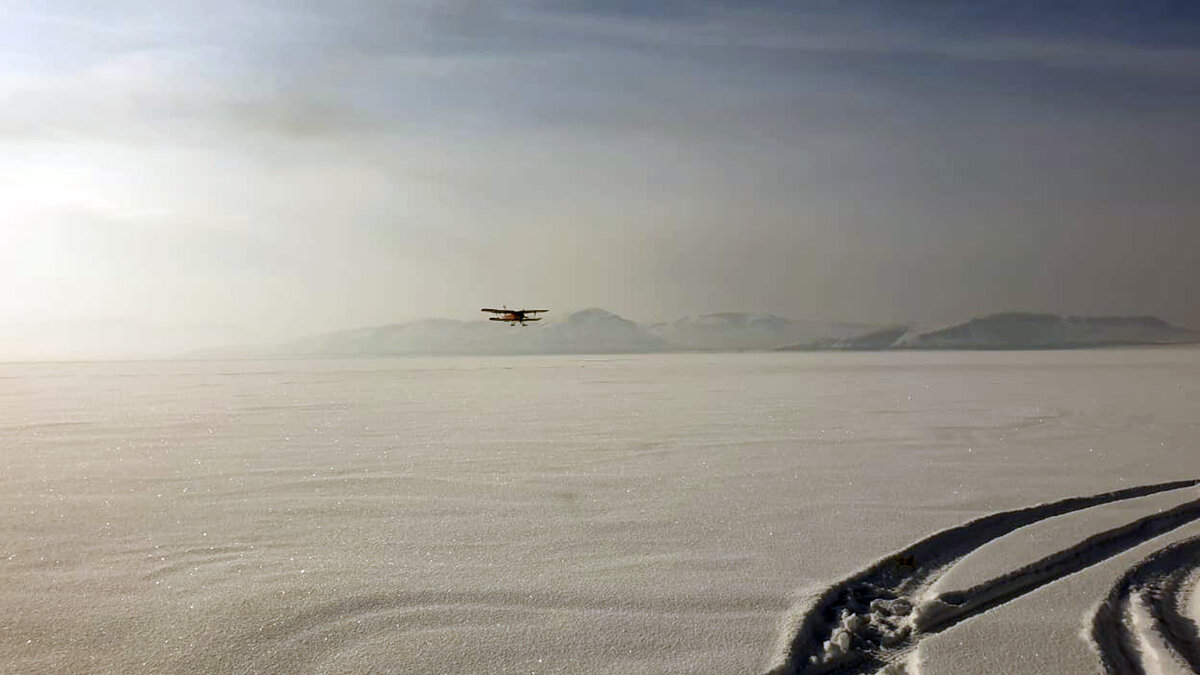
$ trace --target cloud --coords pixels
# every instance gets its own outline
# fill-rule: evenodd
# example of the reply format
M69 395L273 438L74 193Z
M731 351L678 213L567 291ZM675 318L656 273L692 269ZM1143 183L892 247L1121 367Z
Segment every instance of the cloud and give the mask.
M1175 317L1200 317L1179 289L1196 287L1187 252L1198 247L1193 190L1200 96L1190 84L1198 53L1169 20L1129 21L1125 4L1109 18L1085 18L1024 3L1007 9L975 2L667 2L359 2L347 4L255 2L203 6L119 1L102 12L59 2L15 9L16 29L0 34L18 47L0 73L0 219L21 223L15 250L52 258L69 252L78 265L40 297L52 307L86 285L87 265L125 283L92 283L87 301L153 317L188 311L310 331L427 315L470 316L483 293L496 302L597 305L646 320L721 309L750 309L802 317L863 320L955 320L979 310L1008 309L1146 311L1139 302ZM35 245L27 234L40 229L71 234Z

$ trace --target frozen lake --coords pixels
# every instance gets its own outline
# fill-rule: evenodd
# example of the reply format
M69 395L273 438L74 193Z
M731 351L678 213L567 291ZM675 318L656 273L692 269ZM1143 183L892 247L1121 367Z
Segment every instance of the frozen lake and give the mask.
M808 596L936 532L999 511L1200 476L1200 348L1151 348L1045 352L782 353L277 361L0 364L0 672L760 673L781 662ZM1127 569L1165 545L1200 534L1200 522L1183 513L1162 535L1143 541L1117 536L1112 555L1059 575L909 646L912 669L932 674L1100 672L1100 660L1081 635L1095 606ZM1195 487L1148 494L1020 525L1020 530L972 547L938 583L938 590L972 587L1114 527L1196 500Z

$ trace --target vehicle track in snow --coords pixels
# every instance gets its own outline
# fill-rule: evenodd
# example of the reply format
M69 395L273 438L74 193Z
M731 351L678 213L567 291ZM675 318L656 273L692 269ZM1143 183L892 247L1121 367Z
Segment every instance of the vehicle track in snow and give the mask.
M1183 609L1190 583L1195 583L1200 570L1200 537L1195 537L1160 549L1126 572L1099 605L1092 616L1090 637L1106 673L1113 674L1185 673L1189 671L1200 673L1200 628L1194 619L1185 615Z
M991 514L935 534L877 561L857 573L812 595L800 609L769 671L770 675L845 673L910 672L909 658L924 637L937 633L1063 577L1113 557L1144 542L1200 518L1200 500L1194 500L1092 536L1044 558L966 590L935 594L929 592L935 581L960 560L983 545L1016 530L1047 519L1111 503L1197 486L1200 480L1183 480L1135 487L1091 496L1077 497Z

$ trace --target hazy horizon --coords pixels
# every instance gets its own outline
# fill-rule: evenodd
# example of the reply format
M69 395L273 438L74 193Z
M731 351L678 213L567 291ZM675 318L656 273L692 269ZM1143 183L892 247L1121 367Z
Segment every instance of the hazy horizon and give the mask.
M880 324L814 321L767 314L727 312L683 316L657 321L635 321L603 307L552 311L523 330L489 322L488 314L466 320L432 317L368 326L352 326L313 333L274 336L250 333L233 326L197 324L157 325L118 320L68 320L18 326L0 340L0 362L111 361L154 359L341 358L345 357L634 354L846 349L857 351L945 349L957 350L1000 349L1068 349L1141 346L1175 346L1200 343L1200 332L1188 327L1143 321L1144 317L1054 315L1008 312L972 317L946 324ZM1028 322L1028 318L1058 316L1057 322ZM885 338L885 330L905 328Z
M0 332L47 322L124 321L186 335L202 329L229 341L275 339L438 316L466 320L492 304L604 308L640 322L734 310L820 321L949 323L1007 310L1083 315L1155 315L1182 326L1200 329L1200 198L1195 189L1200 151L1200 9L1169 2L1038 3L728 2L524 1L495 3L360 0L336 6L277 0L191 4L124 0L103 6L59 0L10 4L0 34L7 47L0 71Z

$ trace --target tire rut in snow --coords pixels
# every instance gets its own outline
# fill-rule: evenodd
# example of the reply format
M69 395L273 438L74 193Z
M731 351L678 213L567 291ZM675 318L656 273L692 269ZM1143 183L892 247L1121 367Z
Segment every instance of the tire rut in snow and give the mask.
M1095 611L1091 624L1091 639L1105 671L1110 674L1139 674L1158 670L1149 662L1156 657L1174 662L1181 670L1186 667L1200 674L1200 628L1193 619L1184 615L1181 607L1188 590L1187 583L1200 569L1200 536L1160 549L1129 570L1121 577ZM1157 641L1166 653L1154 655L1147 653L1147 646ZM1134 612L1140 612L1150 620L1143 623L1134 619Z
M1106 504L1199 485L1200 480L1183 480L1124 489L1091 496L1077 497L991 514L933 535L876 562L861 571L811 597L787 635L786 642L769 674L868 673L887 669L902 673L904 659L924 635L940 630L1076 570L1072 567L1110 549L1114 552L1081 566L1078 570L1121 551L1144 540L1139 534L1162 528L1178 517L1185 522L1200 517L1198 501L1183 505L1192 509L1146 523L1140 529L1134 524L1106 532L1034 564L999 578L1009 580L993 587L996 580L983 585L989 593L972 597L978 602L992 602L989 606L973 605L957 620L952 612L942 612L938 621L930 621L932 611L916 607L932 583L956 562L988 542L1042 520ZM1106 537L1093 543L1101 548L1080 557L1070 553L1091 541ZM924 616L926 629L922 630L915 620Z

